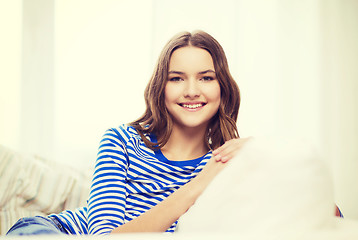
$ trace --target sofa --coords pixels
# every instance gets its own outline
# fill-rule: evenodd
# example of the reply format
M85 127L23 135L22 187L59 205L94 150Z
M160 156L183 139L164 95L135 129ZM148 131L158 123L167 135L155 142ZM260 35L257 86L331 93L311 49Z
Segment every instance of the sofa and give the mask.
M91 169L85 169L81 171L69 166L33 155L24 154L0 145L0 234L5 235L8 230L18 219L22 217L39 215L44 216L53 213L57 213L67 209L73 209L79 206L85 206L89 191L91 178Z
M173 234L161 233L143 233L121 234L106 236L106 239L136 240L143 239L176 239L180 240L201 239L303 239L325 240L358 239L358 221L350 219L339 218L334 216L334 203L331 197L331 186L326 184L329 176L319 160L310 151L300 151L307 148L303 145L280 142L274 145L272 141L254 141L250 142L240 153L235 160L230 162L231 166L224 169L197 201L195 205L181 218L177 232ZM91 169L78 170L71 167L36 156L31 156L20 153L0 145L0 225L1 239L10 227L20 218L25 216L46 215L68 209L72 209L86 204L91 180ZM225 185L229 182L234 182L237 187L232 192L225 191ZM228 202L239 202L235 199L241 199L240 204L235 210L231 211ZM67 235L50 236L55 239L67 239L72 237ZM86 238L99 239L104 237L88 236L82 236ZM48 236L32 236L31 238L41 238L48 239ZM282 192L289 193L282 196ZM214 223L211 219L218 219ZM19 236L11 239L23 238Z

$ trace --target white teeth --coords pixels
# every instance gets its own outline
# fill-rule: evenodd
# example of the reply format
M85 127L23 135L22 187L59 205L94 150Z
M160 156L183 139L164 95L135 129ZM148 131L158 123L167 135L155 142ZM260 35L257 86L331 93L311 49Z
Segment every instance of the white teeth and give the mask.
M183 107L192 109L197 108L203 106L203 104L195 104L191 105L187 104L183 104Z

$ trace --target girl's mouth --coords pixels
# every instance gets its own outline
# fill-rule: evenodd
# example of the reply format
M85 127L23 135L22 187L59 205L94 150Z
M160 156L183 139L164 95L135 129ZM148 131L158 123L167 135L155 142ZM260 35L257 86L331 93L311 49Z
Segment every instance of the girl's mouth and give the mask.
M206 103L197 103L193 104L187 103L179 103L180 106L184 108L191 109L197 109L202 107L206 105Z

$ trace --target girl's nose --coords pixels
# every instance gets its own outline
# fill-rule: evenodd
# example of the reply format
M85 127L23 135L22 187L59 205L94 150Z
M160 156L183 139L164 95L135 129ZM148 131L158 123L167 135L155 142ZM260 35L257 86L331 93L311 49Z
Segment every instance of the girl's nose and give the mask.
M198 82L194 80L190 79L191 80L186 81L186 85L184 93L184 96L190 98L194 98L200 96L200 87Z

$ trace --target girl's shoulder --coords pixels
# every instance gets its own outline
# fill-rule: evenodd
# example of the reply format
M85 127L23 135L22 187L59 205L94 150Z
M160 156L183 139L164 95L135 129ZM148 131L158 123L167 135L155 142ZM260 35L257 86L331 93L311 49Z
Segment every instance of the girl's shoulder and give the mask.
M132 140L142 140L141 137L138 132L134 127L127 124L121 124L117 127L111 128L106 132L111 132L111 133L116 135L119 140L121 140L121 142L125 144L131 141ZM145 137L150 138L150 135L148 134L145 135L147 136Z

